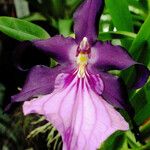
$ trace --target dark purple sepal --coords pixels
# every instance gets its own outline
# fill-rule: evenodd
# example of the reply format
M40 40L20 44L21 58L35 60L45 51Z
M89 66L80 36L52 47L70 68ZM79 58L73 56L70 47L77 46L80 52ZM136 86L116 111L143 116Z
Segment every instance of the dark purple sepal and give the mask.
M61 66L58 66L54 68L50 68L45 66L40 65L36 65L38 66L33 67L30 71L28 75L24 85L20 93L17 94L11 97L12 98L12 102L16 102L25 101L37 96L45 94L50 94L54 89L54 85L56 76L60 73L61 73L63 69L62 68Z
M102 95L104 99L115 107L120 108L126 109L127 111L128 107L128 96L126 88L123 81L118 77L116 76L114 76L110 74L101 72L100 74L100 78L102 79L104 85L104 89L103 90Z
M150 75L150 71L149 71L147 67L146 69L146 66L142 64L138 63L136 64L135 65L136 73L137 75L133 85L134 86L132 87L136 89L142 87L147 81Z
M77 45L74 39L70 37L68 37L66 38L60 35L56 35L56 36L50 38L46 40L38 40L32 41L32 44L42 51L49 55L49 56L53 58L60 63L67 63L71 62L71 56L70 54L74 52L72 51L76 51L77 47Z
M76 11L74 15L74 30L76 38L77 43L79 44L84 37L87 37L90 44L93 44L94 41L96 41L98 32L98 28L99 24L97 21L99 21L99 18L103 9L103 0L85 0L79 7Z
M136 76L134 84L132 87L137 88L139 88L143 86L146 82L150 74L150 73L147 67L142 64L137 62L133 60L129 53L123 48L119 46L115 46L113 45L109 42L101 43L103 42L97 42L92 48L93 51L96 51L96 57L97 57L95 61L96 61L92 68L98 70L105 72L111 70L124 70L130 67L134 66L136 70Z

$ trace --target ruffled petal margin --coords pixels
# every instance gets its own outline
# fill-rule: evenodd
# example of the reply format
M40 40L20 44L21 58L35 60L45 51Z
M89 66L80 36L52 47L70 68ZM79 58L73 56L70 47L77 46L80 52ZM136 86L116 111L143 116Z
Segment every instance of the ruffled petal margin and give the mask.
M23 107L23 111L25 115L32 113L37 113L45 116L47 120L53 124L57 129L61 135L63 140L63 150L84 150L82 149L90 150L97 149L104 140L114 132L117 130L128 130L128 124L120 114L109 104L100 96L94 92L89 83L87 78L77 78L76 76L61 74L57 79L64 76L64 83L59 84L67 84L68 86L61 85L56 88L53 93L33 99L32 101L28 101L24 102ZM70 83L66 83L66 81Z

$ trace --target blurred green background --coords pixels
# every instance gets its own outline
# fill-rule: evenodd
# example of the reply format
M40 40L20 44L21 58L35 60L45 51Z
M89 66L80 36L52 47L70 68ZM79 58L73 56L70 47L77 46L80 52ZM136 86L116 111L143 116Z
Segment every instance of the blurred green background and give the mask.
M22 41L36 39L44 39L57 34L61 34L65 36L74 36L73 31L73 21L72 17L75 10L82 1L83 0L0 0L0 149L5 150L44 150L48 149L50 150L61 149L62 145L60 136L50 123L47 123L43 117L35 115L31 115L27 117L23 117L21 104L13 104L9 111L3 111L10 102L11 96L17 93L22 86L24 82L29 69L36 64L43 64L49 66L53 66L55 62L48 57L32 48L28 49L30 53L26 52L25 54L28 60L23 58L19 59L16 52L16 48L20 43ZM150 0L105 0L105 7L99 23L99 40L106 41L110 41L115 45L120 45L127 49L134 59L144 64L150 68ZM100 148L100 150L150 150L150 79L142 89L128 91L129 95L129 100L135 111L135 115L133 117L141 132L141 138L146 144L142 144L135 140L134 134L130 131L124 132L119 131L113 134L109 139L104 142ZM121 72L117 71L112 71L111 73L122 77L128 87L131 85L134 77L134 68L129 69ZM16 64L19 62L24 71L17 69ZM126 112L121 111L128 121L131 122ZM131 124L131 129L133 128Z

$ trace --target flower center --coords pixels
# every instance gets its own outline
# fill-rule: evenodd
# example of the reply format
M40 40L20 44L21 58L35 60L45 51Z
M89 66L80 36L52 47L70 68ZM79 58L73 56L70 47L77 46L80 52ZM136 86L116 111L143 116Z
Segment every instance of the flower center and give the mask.
M89 42L88 44L88 40L85 36L82 41L81 40L79 47L78 45L76 61L78 66L78 74L77 74L79 78L83 78L85 76L86 68L86 67L88 63L90 52L91 48Z

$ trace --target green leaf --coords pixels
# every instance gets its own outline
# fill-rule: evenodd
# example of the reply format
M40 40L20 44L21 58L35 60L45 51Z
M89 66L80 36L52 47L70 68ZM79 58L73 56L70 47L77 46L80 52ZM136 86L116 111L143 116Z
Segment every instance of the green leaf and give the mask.
M35 21L46 21L46 18L39 13L37 11L36 13L32 13L31 15L21 18L23 20L30 21L28 22Z
M141 144L139 141L137 141L133 133L129 130L130 131L127 131L125 132L125 136L127 140L129 147L131 147L131 150L140 150Z
M131 15L128 8L128 4L126 0L105 0L106 4L106 6L112 18L112 20L115 27L116 25L117 30L125 31L129 31L132 32L133 30L133 24Z
M145 123L143 123L145 124L140 127L140 131L142 135L141 134L142 138L146 139L149 138L150 138L150 119Z
M142 146L141 149L138 150L150 150L150 142L146 143L148 144Z
M114 25L117 29L119 32L119 30L121 31L125 31L132 32L133 30L133 24L132 17L130 13L128 8L128 4L126 0L105 0L106 2L106 7L112 18L112 21ZM122 46L127 49L129 48L131 44L131 40L127 38L121 40Z
M149 93L150 89L150 79L147 84L142 88L135 93L133 97L132 95L132 99L130 100L135 110L135 118L134 118L137 124L139 125L143 123L146 119L150 118L150 91Z
M142 109L141 108L137 114L136 114L135 118L134 118L136 122L138 125L143 123L144 121L150 117L150 110L149 112L150 108L150 103L148 103L148 104L143 106Z
M150 29L150 15L149 15L140 29L140 30L137 35L137 36L134 40L129 51L136 60L141 62L145 64L146 65L150 66L150 32L149 27Z
M134 39L132 38L136 38L136 34L132 32L123 31L119 31L113 32L115 31L111 31L107 32L100 32L99 35L99 40L104 40L102 41L116 39L120 39L128 37Z
M55 16L53 17L60 18L64 17L66 9L65 11L65 4L64 0L48 0L49 2L50 7L53 12L51 13ZM46 2L43 0L43 4L44 3Z
M120 131L118 131L114 133L105 141L104 141L99 150L109 150L111 147L111 150L126 150L128 148L125 137L125 133Z
M0 109L1 111L1 106L2 106L5 93L5 89L6 90L3 84L0 83Z
M81 1L81 0L66 0L66 4L69 6L77 5L82 2Z
M30 13L29 9L28 2L24 0L14 0L14 2L16 10L16 14L18 18L25 17L23 16L28 16Z
M46 39L50 37L48 33L42 28L39 26L29 22L23 20L10 17L0 17L0 31L9 36L15 39L20 41L27 40L42 39Z
M150 0L148 0L148 10L150 13Z
M140 3L139 1L135 0L127 0L129 5L129 10L135 14L139 15L144 18L147 16L147 12L146 7L143 7Z
M140 149L142 145L137 141L136 140L134 135L130 130L128 131L117 131L114 133L103 142L99 150L110 150L108 149L115 150L142 150Z
M50 65L48 66L53 67L57 67L55 66L59 63L54 60L55 59L50 58Z
M71 32L72 19L59 19L58 21L58 25L59 33L65 36L68 36Z

